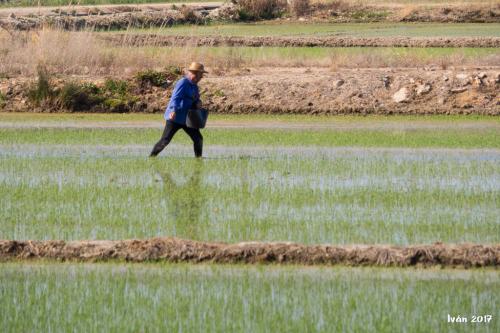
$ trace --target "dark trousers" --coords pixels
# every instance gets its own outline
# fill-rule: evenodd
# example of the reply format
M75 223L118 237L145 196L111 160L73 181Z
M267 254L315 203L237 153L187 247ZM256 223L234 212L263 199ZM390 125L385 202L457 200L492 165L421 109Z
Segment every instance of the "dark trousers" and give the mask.
M167 121L161 138L155 145L150 155L151 156L155 156L159 154L170 142L173 137L179 129L182 129L189 135L193 142L194 152L196 157L202 157L203 140L203 136L201 134L199 129L189 128L185 125L178 124L170 121Z

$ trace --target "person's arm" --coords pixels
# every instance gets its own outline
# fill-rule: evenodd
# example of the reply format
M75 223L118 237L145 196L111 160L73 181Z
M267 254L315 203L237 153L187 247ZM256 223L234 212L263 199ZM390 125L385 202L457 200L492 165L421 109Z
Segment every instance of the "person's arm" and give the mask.
M173 120L177 111L182 109L183 108L183 104L185 93L186 93L187 85L185 80L179 80L176 84L173 90L171 98L171 104L173 108L173 110L170 114L170 120Z
M196 93L197 98L194 100L193 105L195 109L201 109L202 107L202 102L200 98L199 88L198 87Z

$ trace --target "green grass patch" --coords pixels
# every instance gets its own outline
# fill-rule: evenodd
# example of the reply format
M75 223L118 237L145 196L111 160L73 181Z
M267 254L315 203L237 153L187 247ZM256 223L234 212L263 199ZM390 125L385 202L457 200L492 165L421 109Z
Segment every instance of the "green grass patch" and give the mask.
M92 83L87 83L81 84L73 82L69 82L63 86L59 94L58 98L60 105L64 108L69 110L80 111L84 110L89 109L94 106L100 104L104 102L104 98L101 94L101 89Z
M339 57L345 57L345 67L349 67L349 59L356 57L364 57L366 65L370 66L372 61L378 67L394 66L399 65L408 66L410 61L419 61L424 63L441 60L445 62L447 58L449 63L453 63L453 57L461 57L460 61L470 61L477 65L481 63L482 58L498 55L498 48L435 48L431 47L427 48L385 47L335 47L331 48L317 47L192 47L190 52L203 58L207 57L218 59L238 59L248 63L263 63L281 60L307 64L313 61L324 61L326 65ZM145 47L140 49L150 56L186 52L184 47ZM124 52L122 47L110 50L114 52ZM139 48L129 48L130 52L137 52Z
M59 89L55 89L50 85L49 81L41 81L41 76L39 76L39 81L36 87L29 92L31 100L37 105L44 101L63 110L74 112L83 112L91 110L94 112L99 111L104 111L114 113L119 113L128 112L133 104L139 100L138 96L133 95L128 81L113 79L106 79L102 86L98 86L93 83L87 82L68 82Z
M353 268L325 268L161 265L62 264L3 264L0 273L0 330L5 332L56 331L76 331L191 332L207 331L220 332L339 332L343 331L364 332L393 332L397 331L420 332L469 332L473 331L496 332L500 327L495 317L499 298L498 293L494 293L500 286L497 272L491 271L413 270ZM466 316L492 314L494 319L488 323L451 324L447 322L447 314Z
M57 95L57 91L55 91L50 82L50 75L47 70L44 66L38 66L37 71L37 81L29 88L28 93L28 97L31 102L38 106L47 101L53 98Z
M176 66L172 66L162 71L152 70L154 69L149 69L142 71L138 72L135 76L135 78L141 87L148 86L166 87L169 80L172 81L177 80L182 74L182 68Z
M250 122L259 121L257 122L267 121L285 123L317 123L321 124L336 123L361 123L377 124L390 123L407 123L416 122L432 124L445 124L486 122L500 126L500 118L495 116L473 115L400 115L385 116L379 115L358 116L354 115L352 116L344 115L340 116L310 115L292 115L288 114L278 115L256 114L241 115L221 114L210 114L210 120L236 122L234 121ZM51 122L67 122L72 124L76 123L93 122L97 121L102 122L113 122L120 121L133 122L156 121L162 122L162 116L158 114L146 114L142 113L120 114L103 113L99 114L91 113L74 113L70 114L58 113L44 114L46 113L32 113L24 112L20 113L8 112L6 113L0 113L1 120L5 122L27 122L34 121L42 123Z
M128 93L130 88L128 82L124 80L114 79L109 79L109 78L105 80L103 89L107 92L112 95L124 96Z
M129 29L128 32L143 33L158 33L167 35L186 36L329 36L352 37L395 37L399 36L408 37L497 37L500 27L499 23L484 24L476 23L354 23L318 23L312 24L302 23L261 22L257 23L220 24L194 25L176 25L172 27L145 29Z

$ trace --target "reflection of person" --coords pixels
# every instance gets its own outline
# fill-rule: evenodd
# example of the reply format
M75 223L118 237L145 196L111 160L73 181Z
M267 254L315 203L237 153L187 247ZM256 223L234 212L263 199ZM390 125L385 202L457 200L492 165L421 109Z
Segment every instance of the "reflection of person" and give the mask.
M167 169L154 163L154 167L157 174L163 182L164 186L164 195L171 204L173 225L176 232L176 236L185 237L192 239L200 239L199 230L202 219L203 206L205 203L205 196L206 192L202 186L201 178L202 174L203 160L195 162L193 172L187 182L183 183L178 181L171 175Z
M190 109L199 109L202 107L198 87L198 83L206 72L203 65L199 63L193 62L187 70L185 77L179 80L174 87L170 101L166 109L164 116L166 123L161 139L155 145L149 157L156 156L168 145L175 134L181 128L189 135L193 142L195 157L202 157L203 139L199 129L187 127L186 122L187 114Z

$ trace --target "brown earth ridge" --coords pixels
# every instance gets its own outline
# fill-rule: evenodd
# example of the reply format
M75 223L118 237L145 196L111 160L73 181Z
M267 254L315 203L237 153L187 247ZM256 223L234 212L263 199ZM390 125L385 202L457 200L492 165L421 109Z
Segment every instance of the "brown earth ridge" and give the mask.
M388 245L348 245L344 246L322 245L304 245L286 242L247 242L232 244L203 242L173 238L153 238L143 240L59 241L26 241L0 240L0 261L32 260L43 259L65 261L98 261L121 260L132 262L159 261L169 262L251 264L289 264L312 265L384 266L394 266L401 267L420 266L463 267L467 268L482 267L497 267L500 262L500 245L456 244L458 245L437 243L430 245L394 246Z
M68 30L95 29L120 29L170 26L176 24L190 23L203 24L214 21L235 22L240 21L237 8L230 3L223 4L219 3L206 3L180 7L169 4L162 4L106 6L63 6L59 8L6 8L0 9L0 27L9 30L30 30L48 26ZM341 7L334 4L316 4L300 17L288 14L280 20L294 20L318 22L346 23L351 22L431 22L482 23L500 23L500 4L439 4L439 6L425 5L400 6L391 4L383 5L346 4Z
M383 69L342 69L334 71L327 68L274 68L240 69L218 74L216 69L209 69L210 74L199 84L204 105L212 113L240 114L260 113L265 114L308 114L343 115L356 114L362 115L375 114L455 114L500 115L500 67L477 69L438 69L430 67L423 69ZM0 79L0 93L3 97L0 103L0 112L133 112L162 113L171 94L174 78L164 86L139 85L134 78L127 78L133 98L129 102L115 106L96 105L85 108L67 109L55 101L47 101L39 105L33 104L28 97L28 92L35 80L26 78ZM91 82L101 86L105 78L59 77L51 81L54 86L60 87L71 82Z
M193 47L202 46L259 47L418 47L422 48L429 47L477 47L500 48L500 37L348 37L326 36L316 37L312 36L302 37L253 36L249 37L225 36L204 36L200 37L188 36L169 36L154 34L147 34L117 33L116 34L100 35L97 37L108 43L118 46L140 47L145 46L153 46L157 47L166 46L189 46Z

